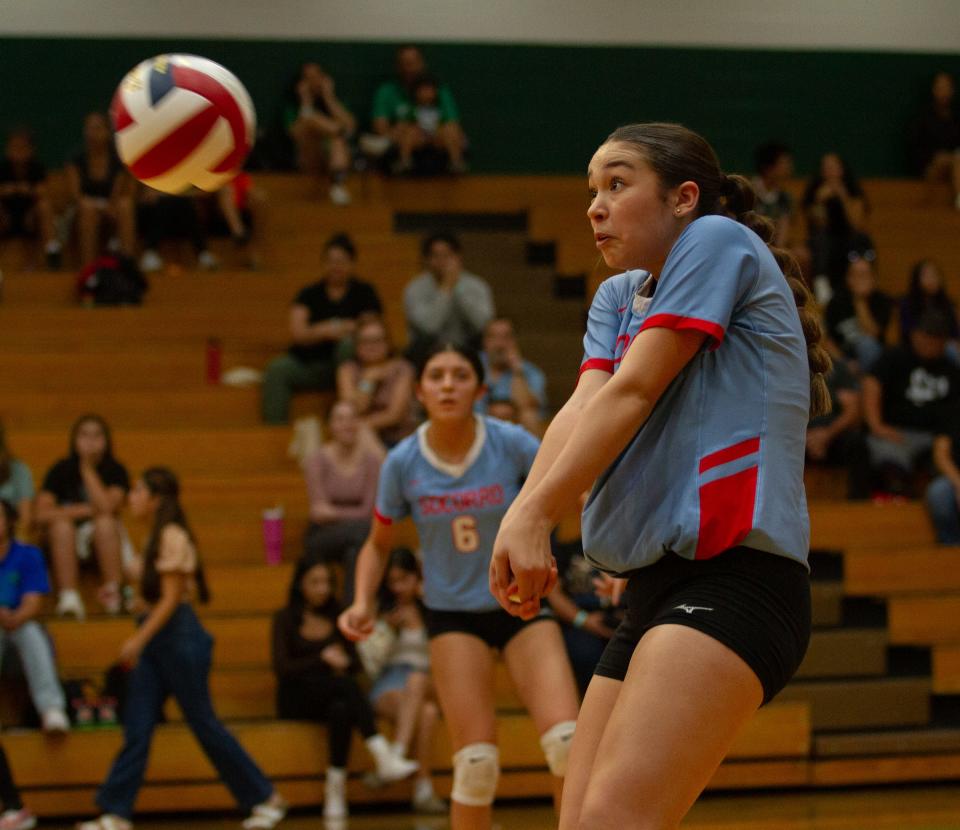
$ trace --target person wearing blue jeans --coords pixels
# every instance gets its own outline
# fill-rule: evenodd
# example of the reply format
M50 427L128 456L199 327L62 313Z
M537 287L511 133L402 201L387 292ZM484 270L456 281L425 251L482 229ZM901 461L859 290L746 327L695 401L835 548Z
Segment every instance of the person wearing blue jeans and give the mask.
M926 502L934 527L938 543L950 545L960 545L960 441L954 432L954 436L947 434L938 435L934 440L933 453L934 464L939 475L929 484L926 493ZM951 431L956 430L960 425L957 419L960 413L953 412Z
M120 662L132 667L124 713L124 743L95 799L103 814L97 819L77 824L78 830L130 830L134 804L144 777L152 736L167 696L174 695L192 732L239 805L251 814L243 823L244 830L271 830L283 819L287 806L252 759L220 721L212 706L208 682L214 641L198 620L192 604L195 598L205 603L209 597L203 570L186 518L179 501L179 485L172 471L157 466L146 471L130 492L129 503L134 516L154 521L141 566L140 593L149 610L136 631L120 648Z
M66 732L69 728L65 697L58 676L53 651L48 638L37 618L41 612L45 595L51 591L42 552L36 547L19 542L14 536L18 515L17 508L10 502L0 499L0 663L8 644L12 645L19 654L33 704L40 717L43 729L52 733Z

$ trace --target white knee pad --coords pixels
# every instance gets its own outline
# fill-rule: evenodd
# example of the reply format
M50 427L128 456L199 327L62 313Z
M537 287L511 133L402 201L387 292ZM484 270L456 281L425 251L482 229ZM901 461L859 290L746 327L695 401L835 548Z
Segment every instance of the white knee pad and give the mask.
M576 721L571 720L557 723L543 734L540 739L540 743L545 756L549 770L554 776L564 777L566 772L570 746L575 731Z
M452 801L468 806L490 806L494 801L499 774L499 751L496 745L489 743L474 743L464 747L453 755L453 786L451 794Z

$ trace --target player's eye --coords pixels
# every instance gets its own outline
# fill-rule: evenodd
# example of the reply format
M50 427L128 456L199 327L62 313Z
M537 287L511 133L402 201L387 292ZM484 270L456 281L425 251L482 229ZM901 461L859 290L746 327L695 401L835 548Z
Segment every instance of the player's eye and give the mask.
M610 190L615 192L619 190L624 186L624 182L621 178L617 177L613 177L610 182Z

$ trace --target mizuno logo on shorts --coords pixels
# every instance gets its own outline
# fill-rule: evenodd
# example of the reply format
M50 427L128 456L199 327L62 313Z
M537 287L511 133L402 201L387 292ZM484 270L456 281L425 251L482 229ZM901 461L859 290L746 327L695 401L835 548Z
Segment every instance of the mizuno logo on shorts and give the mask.
M707 611L711 612L715 609L707 607L692 606L683 604L680 605L676 606L675 605L674 610L682 610L688 614L692 614L696 611Z

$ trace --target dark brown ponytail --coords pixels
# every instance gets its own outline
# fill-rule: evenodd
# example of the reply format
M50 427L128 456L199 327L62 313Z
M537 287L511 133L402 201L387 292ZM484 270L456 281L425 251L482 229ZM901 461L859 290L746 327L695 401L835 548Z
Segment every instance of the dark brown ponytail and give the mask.
M754 211L756 197L749 179L739 175L727 175L722 172L716 155L709 143L696 133L678 124L664 123L641 123L618 128L608 137L607 142L621 142L632 145L658 175L664 190L677 187L685 181L694 181L700 189L698 216L719 214L732 218L754 231L767 245L784 275L794 297L806 343L810 378L810 416L815 417L831 411L830 397L824 376L831 369L831 361L822 344L822 331L818 309L797 262L789 252L771 245L776 227L770 220Z

